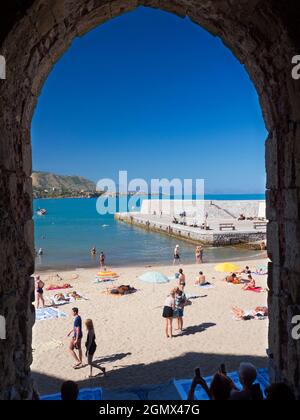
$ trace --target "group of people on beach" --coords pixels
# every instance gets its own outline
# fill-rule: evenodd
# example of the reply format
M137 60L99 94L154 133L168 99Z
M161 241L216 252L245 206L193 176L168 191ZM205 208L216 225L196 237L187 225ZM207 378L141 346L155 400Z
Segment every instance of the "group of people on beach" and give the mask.
M198 247L197 245L195 252L195 256L196 264L203 264L204 250L204 249L200 244ZM178 245L177 244L174 250L174 254L173 265L180 264L181 260L181 257L180 246Z
M166 328L165 330L167 338L174 338L173 331L173 320L176 319L178 324L177 330L181 332L183 331L183 325L184 309L189 303L189 302L184 292L185 285L181 285L173 289L170 294L166 299L164 306L163 313L163 317L166 321Z
M236 284L240 284L244 283L243 288L243 290L251 290L256 288L256 282L252 275L252 271L250 270L249 266L246 266L244 270L238 273L232 273L225 278L226 283ZM243 275L247 275L247 280L243 280Z

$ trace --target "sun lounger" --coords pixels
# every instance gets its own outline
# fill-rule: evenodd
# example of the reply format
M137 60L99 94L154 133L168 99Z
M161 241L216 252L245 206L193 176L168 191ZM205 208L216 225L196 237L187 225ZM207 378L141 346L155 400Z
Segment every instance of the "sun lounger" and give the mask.
M187 401L189 391L193 380L174 380L174 384L180 397L182 401ZM258 370L258 374L256 383L260 384L263 393L270 383L268 371L265 369ZM209 399L206 393L202 387L198 386L195 395L195 400L199 401L200 400L207 400ZM239 381L238 373L236 372L228 375L239 389L243 389ZM209 387L211 383L213 378L213 377L204 378L206 381Z
M96 388L94 389L82 389L79 394L78 400L81 401L101 401L103 397L103 392L101 388ZM43 401L57 401L61 400L61 394L55 394L53 395L49 395L41 397L42 402Z
M41 309L37 309L36 312L36 321L52 320L53 319L65 318L68 316L67 315L54 308L45 308Z

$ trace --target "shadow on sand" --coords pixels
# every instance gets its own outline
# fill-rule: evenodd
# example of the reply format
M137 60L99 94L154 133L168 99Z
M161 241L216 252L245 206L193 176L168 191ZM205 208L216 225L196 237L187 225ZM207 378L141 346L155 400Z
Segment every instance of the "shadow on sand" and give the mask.
M80 388L85 388L100 387L106 390L117 390L134 389L147 385L156 385L167 384L174 379L187 379L192 378L196 367L200 367L205 377L214 374L222 363L226 365L228 372L236 371L241 362L250 362L259 368L266 368L268 364L268 357L258 357L247 355L211 354L193 352L189 352L177 357L148 364L135 364L110 370L113 367L109 364L115 361L124 359L128 354L114 355L97 359L107 370L107 377L99 376L92 379L83 379L77 382ZM32 372L32 376L41 395L43 395L60 392L59 391L63 382L72 378L72 370L67 367L63 375L63 379L43 374L36 372ZM82 372L82 378L86 378L88 374L88 366ZM196 329L213 327L213 325L208 324L196 327ZM163 393L161 393L161 399L168 399L163 397Z

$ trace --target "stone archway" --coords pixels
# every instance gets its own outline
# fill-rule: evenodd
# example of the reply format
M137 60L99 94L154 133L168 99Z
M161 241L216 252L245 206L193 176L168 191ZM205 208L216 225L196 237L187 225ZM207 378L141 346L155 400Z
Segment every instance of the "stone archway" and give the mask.
M30 367L32 359L31 342L31 332L34 321L33 296L34 289L31 277L34 271L32 205L30 124L40 90L53 65L70 45L72 40L106 21L141 5L159 8L190 19L220 38L246 68L257 90L269 135L266 144L268 218L270 222L268 229L269 255L271 259L269 281L270 324L269 345L273 358L273 371L277 378L287 380L300 396L300 346L290 335L292 314L300 314L300 232L299 209L300 167L300 83L291 78L291 58L300 52L299 20L300 8L291 1L283 2L276 0L217 0L51 0L26 0L19 2L11 0L9 8L2 13L5 21L0 30L0 54L5 56L7 63L7 81L0 80L0 125L1 129L0 150L0 313L6 320L7 341L0 341L0 399L27 398L31 391Z

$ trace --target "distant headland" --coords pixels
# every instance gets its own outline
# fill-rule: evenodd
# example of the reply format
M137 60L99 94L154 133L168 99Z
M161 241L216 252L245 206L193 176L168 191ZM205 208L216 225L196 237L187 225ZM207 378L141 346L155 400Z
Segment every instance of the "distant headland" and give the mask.
M47 172L33 172L32 176L33 190L33 196L35 199L40 198L93 198L101 196L104 192L96 190L96 184L92 181L80 176L65 176Z

